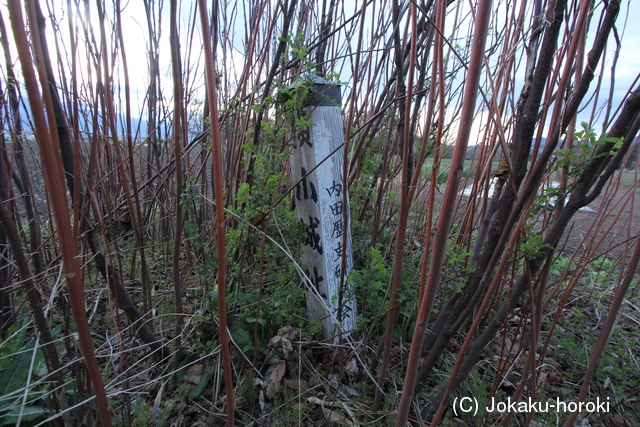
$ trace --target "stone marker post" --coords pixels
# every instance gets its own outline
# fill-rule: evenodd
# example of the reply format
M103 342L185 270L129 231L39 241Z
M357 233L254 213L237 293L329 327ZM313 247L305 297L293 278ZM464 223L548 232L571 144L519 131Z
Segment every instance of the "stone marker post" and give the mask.
M347 186L343 178L344 139L340 87L314 76L305 105L304 112L311 121L311 126L298 130L291 156L291 170L292 182L297 184L293 193L298 219L303 224L305 233L302 261L307 268L306 272L314 292L307 292L307 307L310 318L320 320L324 337L337 339L340 329L346 337L356 328L356 302L353 288L347 279L353 264L348 200L346 196ZM339 311L339 300L342 307Z

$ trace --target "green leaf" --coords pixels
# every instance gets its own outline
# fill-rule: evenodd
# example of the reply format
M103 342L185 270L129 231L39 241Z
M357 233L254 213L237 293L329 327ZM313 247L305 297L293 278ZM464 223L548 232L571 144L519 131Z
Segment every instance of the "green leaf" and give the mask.
M10 411L1 418L0 419L0 425L7 424L16 424L22 411L21 422L29 422L37 420L42 417L48 414L48 411L44 408L37 406L25 405L27 406L15 408Z
M235 342L240 349L244 349L253 345L253 341L251 337L248 332L243 329L239 328L234 328L230 330L230 332L232 337Z
M204 368L198 384L188 395L193 398L200 396L199 395L203 392L207 385L210 377L213 371L213 364L207 364Z
M237 298L249 304L254 304L258 302L258 296L254 294L240 294Z
M28 349L33 347L33 341L31 344L26 346L17 354L11 357L11 360L0 376L0 396L4 396L16 391L25 385L29 371L31 359L33 352Z

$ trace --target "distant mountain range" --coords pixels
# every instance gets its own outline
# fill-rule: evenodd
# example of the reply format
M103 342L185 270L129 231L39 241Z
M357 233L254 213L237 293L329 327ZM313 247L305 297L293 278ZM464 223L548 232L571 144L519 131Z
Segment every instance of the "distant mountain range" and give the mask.
M100 115L95 119L91 113L90 105L84 104L79 107L80 111L78 119L78 125L80 132L86 134L93 131L94 127L94 120L96 120L102 133L111 133L106 130L109 126L104 116ZM20 107L20 111L23 123L24 132L28 137L33 137L33 122L31 116L31 111L28 99L24 98ZM132 137L136 140L141 140L145 139L148 133L148 124L146 120L139 117L131 117L131 129ZM119 139L123 139L125 135L125 116L122 114L116 114L116 129ZM166 124L166 129L161 130L170 134L170 125ZM67 119L70 128L73 124L68 114ZM8 132L6 125L5 132Z

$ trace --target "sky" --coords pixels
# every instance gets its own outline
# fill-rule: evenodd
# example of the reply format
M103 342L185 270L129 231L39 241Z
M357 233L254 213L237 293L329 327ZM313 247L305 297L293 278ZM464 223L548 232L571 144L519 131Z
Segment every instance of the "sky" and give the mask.
M145 93L149 83L147 60L148 38L145 10L141 0L122 1L121 7L125 45L130 74L133 108L138 111L143 109ZM616 71L613 99L614 108L619 103L640 71L640 56L638 48L640 44L640 2L636 0L623 0L618 21L618 28L622 43ZM245 28L243 24L246 2L230 2L229 10L224 13L220 20L231 20L232 14L236 16L235 24L228 29L234 40L234 45L224 49L228 64L233 64L226 70L221 70L231 82L240 72L246 60L242 53L247 35L256 30ZM180 5L181 18L180 23L183 56L189 56L189 60L184 63L195 64L201 59L201 53L199 19L195 19L195 44L187 45L187 36L194 22L188 18L193 15L194 1L182 1ZM170 53L168 44L169 22L169 2L165 0L161 33L161 43L160 58L163 88L166 97L170 98L172 93L171 80ZM603 104L608 96L610 79L609 70L613 61L613 50L615 46L610 42L607 48L603 89L599 104ZM56 10L57 25L61 30L62 39L57 42L59 47L69 46L67 26L70 18L66 10ZM187 83L195 92L197 102L203 99L203 69L196 74L201 77ZM89 24L97 37L100 31L94 4ZM344 66L339 80L347 81L347 91L351 79L349 66ZM348 0L343 3L346 11L359 9L360 1ZM506 13L507 4L494 1L498 15ZM579 121L588 120L591 113L590 109L580 112ZM0 5L0 10L6 22L8 16L4 1ZM445 32L449 29L454 18L453 14L448 14ZM79 54L79 62L84 70L86 67L86 58ZM111 1L107 0L107 12L113 16ZM590 31L587 47L593 42L594 31ZM49 24L49 40L56 40ZM465 16L469 9L466 5L461 11L461 16ZM49 0L49 4L59 6L59 0ZM597 117L596 123L601 124L602 114ZM194 108L200 108L200 104L194 102ZM107 22L107 33L111 31ZM598 11L602 6L597 2ZM70 58L69 51L65 58Z

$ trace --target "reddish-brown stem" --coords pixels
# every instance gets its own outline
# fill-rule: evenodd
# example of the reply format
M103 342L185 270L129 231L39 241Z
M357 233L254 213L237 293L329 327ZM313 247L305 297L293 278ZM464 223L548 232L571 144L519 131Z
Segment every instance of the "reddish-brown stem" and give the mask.
M491 8L491 0L479 1L475 22L473 42L470 61L466 79L465 89L459 129L450 168L450 172L446 187L444 192L439 222L436 231L430 267L423 297L419 304L418 316L412 340L409 358L406 370L405 382L396 420L396 427L404 426L410 407L417 377L416 373L421 352L429 314L435 298L435 294L440 282L449 229L453 220L453 215L468 144L478 91L484 56L484 49ZM436 414L433 424L437 423L440 414Z
M183 108L183 96L181 62L179 45L177 21L177 12L178 6L176 0L171 0L170 32L173 84L174 107L172 127L173 137L173 150L175 162L176 188L174 201L176 214L172 260L173 281L176 313L176 332L179 344L183 325L182 288L180 273L180 254L183 220L184 215L181 198L184 185L182 150L184 138L183 119L184 115Z
M56 133L49 130L56 123L52 115L52 109L49 90L42 91L43 100L40 96L39 89L31 58L31 54L24 26L21 0L8 4L11 18L11 23L31 107L46 185L56 223L71 308L73 313L80 342L80 348L96 398L99 418L103 426L108 427L112 426L110 406L107 399L103 381L95 354L85 310L84 290L76 240L74 238L71 226L63 176L63 171ZM32 44L34 48L37 63L43 63L34 3L30 3L28 10ZM48 83L47 77L44 73L44 67L39 67L41 86L47 87ZM49 112L49 122L45 116L44 104Z
M222 149L218 121L218 107L214 61L210 38L209 20L204 0L198 0L198 4L201 21L205 61L207 95L210 103L210 132L212 143L212 153L214 180L214 190L216 205L215 231L217 246L217 265L218 301L221 347L225 379L227 414L227 425L231 427L235 425L234 418L234 393L230 351L230 341L227 326L226 299L226 235L224 205L222 162Z

